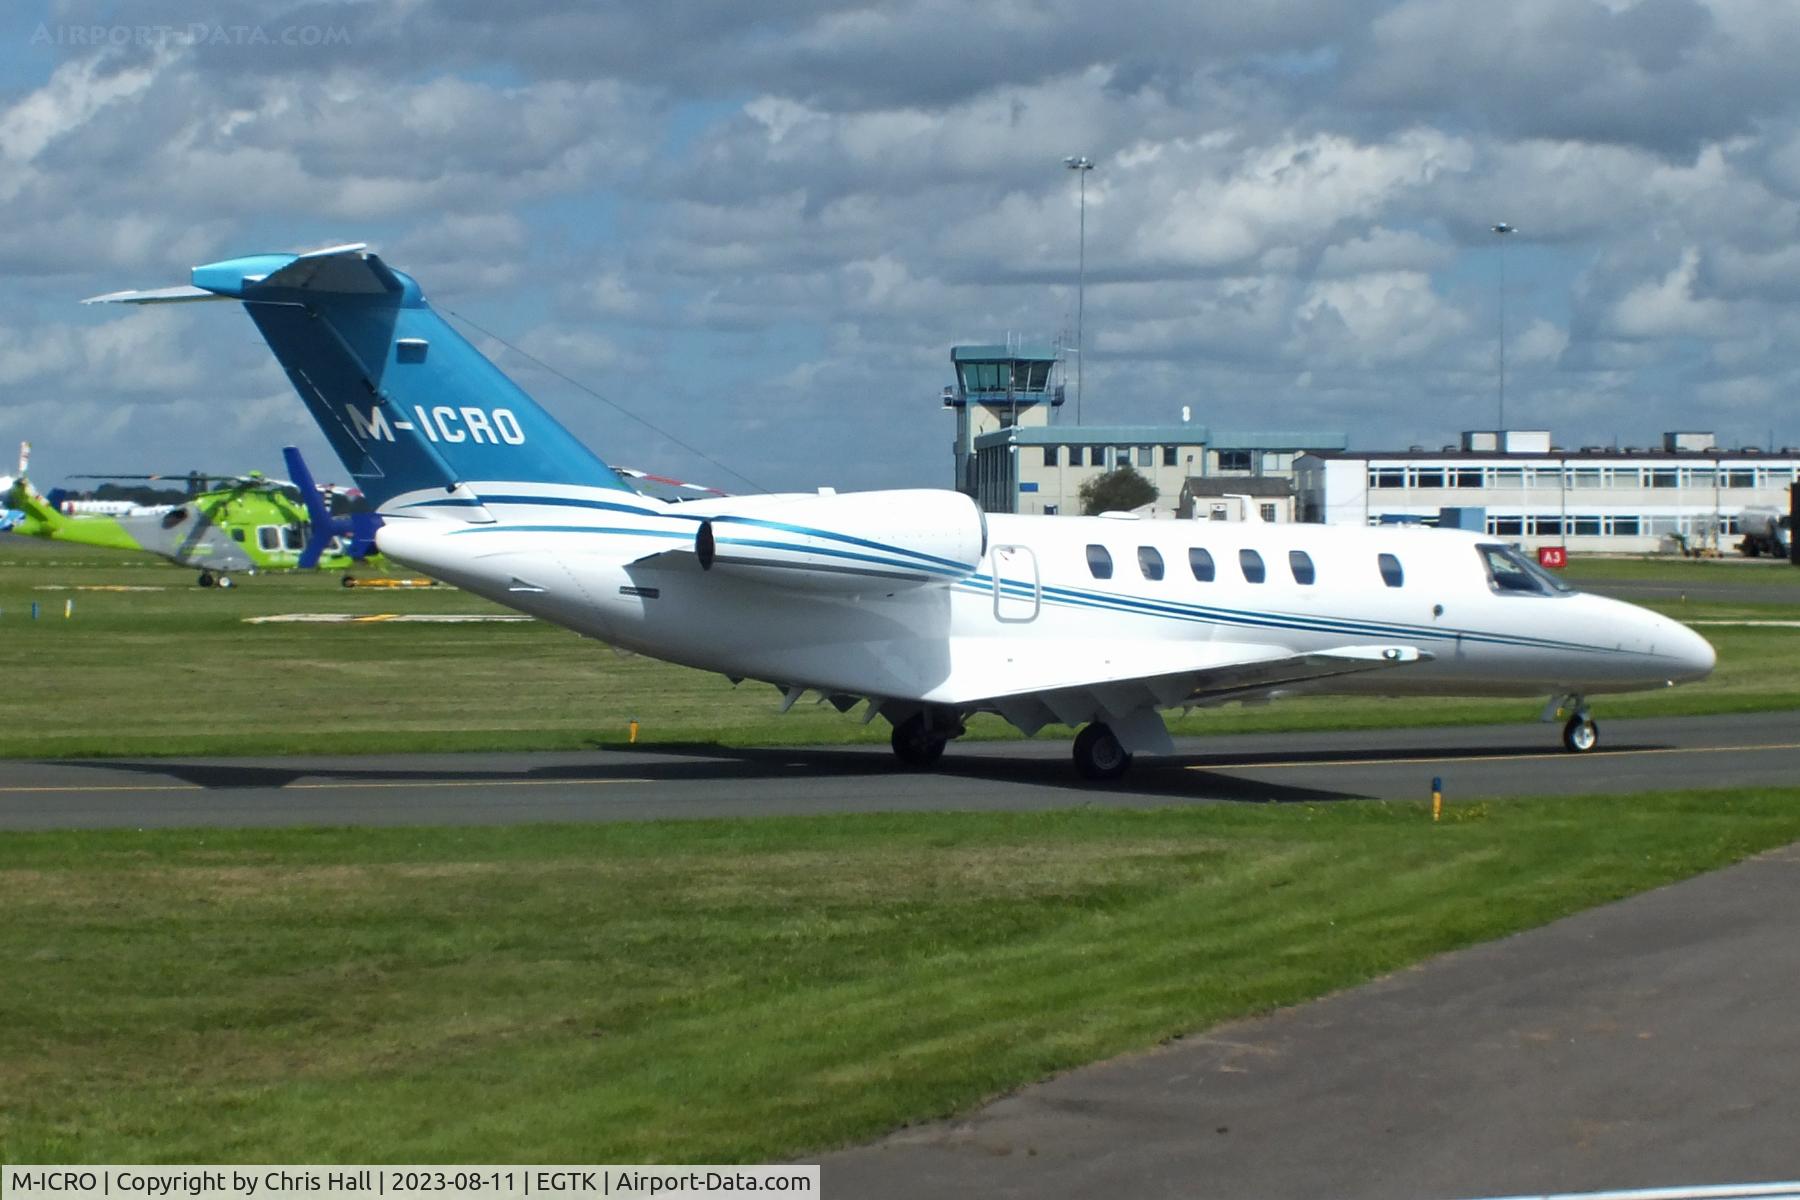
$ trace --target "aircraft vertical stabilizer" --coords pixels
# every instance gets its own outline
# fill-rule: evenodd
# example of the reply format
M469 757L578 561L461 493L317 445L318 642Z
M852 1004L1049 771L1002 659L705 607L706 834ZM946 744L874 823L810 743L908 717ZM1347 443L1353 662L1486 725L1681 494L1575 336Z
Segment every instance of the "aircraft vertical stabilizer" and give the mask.
M466 486L473 482L549 483L624 490L618 475L577 440L429 307L414 279L391 269L359 244L300 254L257 255L195 267L192 286L108 294L91 302L158 303L224 299L242 301L320 427L364 494L377 506L405 493L431 491L449 494L438 503L460 504L479 514L480 498Z

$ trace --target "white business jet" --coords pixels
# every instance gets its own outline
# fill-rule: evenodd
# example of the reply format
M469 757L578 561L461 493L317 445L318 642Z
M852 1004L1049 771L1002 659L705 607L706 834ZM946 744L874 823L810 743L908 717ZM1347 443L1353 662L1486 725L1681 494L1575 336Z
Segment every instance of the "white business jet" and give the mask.
M1599 743L1588 697L1705 678L1716 660L1711 645L1680 623L1626 603L1576 592L1495 538L1450 530L984 515L966 495L937 489L710 498L674 504L638 494L433 312L416 282L357 244L304 253L250 256L195 268L190 286L110 294L95 301L143 303L241 301L381 521L376 544L390 558L516 609L644 655L781 687L788 707L810 689L845 712L860 702L893 725L893 752L908 767L935 763L971 713L994 712L1029 736L1052 722L1079 727L1074 764L1089 779L1118 778L1136 755L1172 752L1164 710L1304 693L1548 697L1544 716L1566 712L1565 747L1586 752Z

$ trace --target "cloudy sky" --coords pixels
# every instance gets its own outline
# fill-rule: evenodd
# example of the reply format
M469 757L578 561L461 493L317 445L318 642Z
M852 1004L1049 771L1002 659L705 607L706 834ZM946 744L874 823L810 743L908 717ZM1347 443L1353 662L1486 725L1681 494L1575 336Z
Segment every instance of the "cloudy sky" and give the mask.
M937 406L952 344L1074 332L1078 193L1064 156L1088 154L1084 406L1088 423L1173 421L1184 403L1213 428L1345 430L1358 447L1440 443L1495 420L1503 294L1508 424L1553 429L1559 444L1651 443L1662 429L1712 429L1728 444L1800 444L1800 6L1785 0L1281 0L1205 5L1152 0L888 0L863 6L795 0L664 0L658 3L217 3L212 0L66 0L0 20L0 441L33 440L40 483L80 470L276 468L289 440L336 468L245 315L222 304L128 311L75 305L94 292L182 282L193 264L245 253L368 240L605 459L733 488L947 485L952 421ZM1502 250L1491 224L1518 226Z

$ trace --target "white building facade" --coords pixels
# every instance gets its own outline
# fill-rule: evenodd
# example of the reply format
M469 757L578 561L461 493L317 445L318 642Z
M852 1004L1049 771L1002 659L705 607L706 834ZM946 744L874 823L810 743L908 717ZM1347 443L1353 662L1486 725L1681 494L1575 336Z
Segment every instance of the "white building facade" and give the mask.
M1664 553L1698 549L1735 550L1740 512L1753 507L1789 508L1789 490L1800 473L1800 447L1719 449L1708 432L1665 433L1661 448L1555 448L1545 430L1464 433L1461 446L1437 450L1323 452L1304 456L1295 467L1300 520L1336 524L1374 524L1402 519L1437 524L1444 509L1461 510L1461 523L1525 547L1564 546L1572 552Z

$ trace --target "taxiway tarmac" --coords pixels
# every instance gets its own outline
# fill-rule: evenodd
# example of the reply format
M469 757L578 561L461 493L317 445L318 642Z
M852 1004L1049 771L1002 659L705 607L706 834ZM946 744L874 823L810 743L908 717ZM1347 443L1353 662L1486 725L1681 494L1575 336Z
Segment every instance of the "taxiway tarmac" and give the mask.
M1792 999L1800 958L1790 916L1800 901L1800 846L1789 846L1745 863L1583 913L1542 928L1428 961L1370 984L1260 1018L1227 1024L1149 1052L1090 1066L1028 1088L962 1118L900 1131L880 1142L823 1157L825 1191L877 1200L914 1196L1256 1198L1532 1197L1607 1189L1646 1189L1635 1200L1744 1194L1702 1187L1800 1178L1800 1098L1792 1084L1800 1037ZM1793 1196L1800 1184L1754 1194Z
M1441 778L1450 804L1513 795L1566 795L1678 788L1791 785L1800 778L1800 712L1602 722L1602 749L1584 756L1561 751L1556 726L1535 724L1182 739L1175 759L1142 759L1121 784L1086 785L1073 773L1066 742L1043 740L957 744L934 773L898 771L884 746L733 750L710 746L653 746L577 753L454 754L271 758L0 761L0 829L449 824L667 819L905 810L1029 810L1086 805L1140 807L1224 801L1276 802L1427 798L1433 777Z

